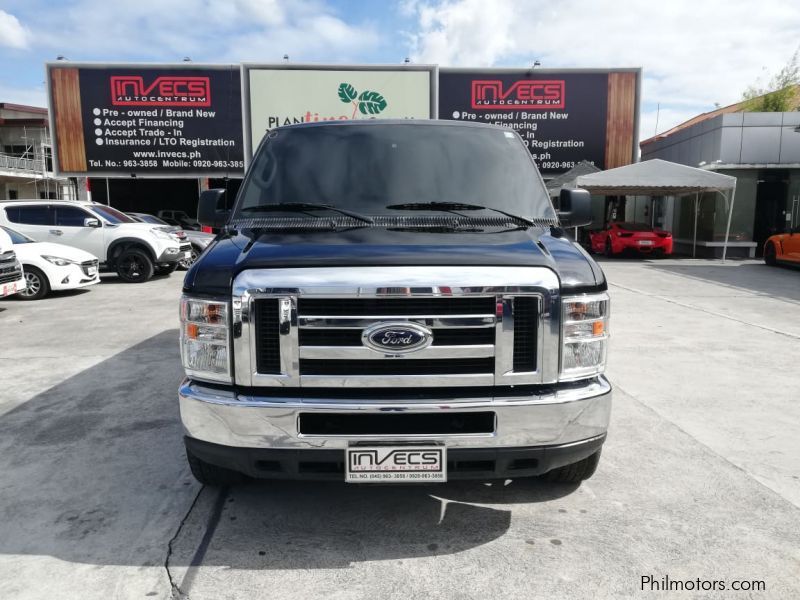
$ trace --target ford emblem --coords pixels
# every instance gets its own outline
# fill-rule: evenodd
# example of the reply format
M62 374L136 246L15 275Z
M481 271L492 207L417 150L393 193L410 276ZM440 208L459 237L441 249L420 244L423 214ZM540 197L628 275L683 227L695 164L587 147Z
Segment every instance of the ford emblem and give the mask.
M415 323L405 322L396 322L392 323L378 323L364 330L362 334L362 344L371 349L384 354L400 354L412 352L428 347L433 342L433 334L431 330L424 326Z

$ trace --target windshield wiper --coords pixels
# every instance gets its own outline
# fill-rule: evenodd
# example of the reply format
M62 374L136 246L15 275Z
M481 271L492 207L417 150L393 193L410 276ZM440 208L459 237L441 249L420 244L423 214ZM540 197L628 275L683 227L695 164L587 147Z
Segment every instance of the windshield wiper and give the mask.
M372 224L373 220L366 216L328 204L314 203L304 203L293 202L289 203L281 203L260 205L242 208L240 212L305 212L317 210L329 210L355 219L362 222Z
M510 213L496 208L473 204L452 202L421 202L417 203L409 203L389 205L384 207L385 209L396 210L439 210L449 212L461 210L463 211L476 210L489 210L503 215L521 222L530 227L534 227L535 223L527 218Z

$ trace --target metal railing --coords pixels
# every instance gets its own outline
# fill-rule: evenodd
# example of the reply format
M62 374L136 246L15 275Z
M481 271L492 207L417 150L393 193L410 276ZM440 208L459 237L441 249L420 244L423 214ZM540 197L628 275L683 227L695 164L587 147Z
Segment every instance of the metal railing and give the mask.
M0 153L0 169L16 170L23 171L30 173L44 174L46 172L45 165L45 160L42 158L26 158L18 157L6 154Z

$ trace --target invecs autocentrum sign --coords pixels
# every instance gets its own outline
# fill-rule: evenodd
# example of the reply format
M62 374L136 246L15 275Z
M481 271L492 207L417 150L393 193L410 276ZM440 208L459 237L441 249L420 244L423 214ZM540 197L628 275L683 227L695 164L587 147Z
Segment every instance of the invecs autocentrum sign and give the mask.
M565 82L561 80L528 80L515 81L509 85L500 80L476 80L472 82L471 93L472 109L511 109L516 108L545 109L563 109L565 105Z
M209 77L181 76L160 76L147 81L143 76L110 76L111 98L111 104L115 106L166 106L179 107L190 106L207 107L211 106L211 87Z

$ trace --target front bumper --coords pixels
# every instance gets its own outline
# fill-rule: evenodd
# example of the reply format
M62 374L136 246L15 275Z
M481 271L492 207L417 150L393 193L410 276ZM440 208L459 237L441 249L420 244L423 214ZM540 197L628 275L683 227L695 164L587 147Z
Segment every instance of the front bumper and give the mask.
M96 262L94 264L85 266L77 264L71 264L66 266L53 268L48 274L48 279L52 290L67 290L80 288L96 284L100 282L98 266ZM94 268L93 272L88 270L90 266ZM89 275L90 271L94 274Z
M26 289L26 280L20 273L20 278L15 280L7 281L0 283L0 298L12 295L20 292Z
M223 386L213 386L186 379L179 389L180 411L188 447L203 460L255 475L274 477L280 475L257 468L257 463L285 463L298 451L319 452L317 462L343 458L342 450L350 445L372 442L413 443L445 443L451 460L458 460L462 450L479 462L489 456L499 457L493 470L501 476L506 458L522 451L531 462L528 476L560 466L555 457L560 455L567 465L589 455L602 445L608 427L612 395L611 386L603 376L581 382L556 386L523 386L504 395L487 396L455 388L451 398L439 396L428 399L419 394L412 400L380 399L380 390L371 390L372 397L325 398L323 390L307 390L302 397L280 395L280 390L269 390L277 395L252 395ZM461 413L494 414L493 430L477 433L363 433L340 435L302 433L300 415L382 415L386 416ZM294 468L282 468L277 472L291 474Z
M191 244L187 242L181 242L178 248L168 248L161 253L156 259L156 263L176 263L187 258L190 258L191 254Z

